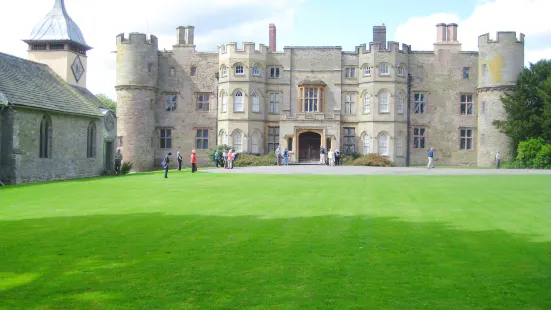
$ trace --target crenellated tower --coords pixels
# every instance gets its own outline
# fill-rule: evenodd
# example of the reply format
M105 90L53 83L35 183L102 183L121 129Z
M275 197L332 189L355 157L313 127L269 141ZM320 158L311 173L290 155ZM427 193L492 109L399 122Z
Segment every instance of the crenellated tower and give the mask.
M116 69L117 113L118 120L117 127L119 139L119 146L122 150L124 161L132 162L134 171L150 171L155 166L154 159L154 152L156 144L155 135L156 126L155 119L155 102L157 89L158 67L158 42L156 37L151 35L149 39L143 33L130 33L128 39L122 34L118 34L116 44L117 48Z
M503 94L514 90L518 77L524 66L524 34L520 34L518 38L516 32L498 32L495 40L490 39L489 34L479 35L478 42L479 51L478 68L478 120L477 141L478 147L477 166L492 166L496 153L500 152L502 159L507 159L511 152L511 141L506 135L502 133L491 123L495 120L502 119L506 117L501 98Z

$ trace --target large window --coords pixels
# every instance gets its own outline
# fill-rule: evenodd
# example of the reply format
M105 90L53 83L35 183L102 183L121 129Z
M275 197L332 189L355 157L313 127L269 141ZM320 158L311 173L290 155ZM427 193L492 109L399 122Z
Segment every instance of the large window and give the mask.
M348 154L355 153L355 128L351 127L345 127L344 130L343 148L344 154Z
M280 94L281 93L270 93L269 114L270 113L279 113Z
M322 86L310 86L306 87L299 87L299 106L301 106L303 112L322 112L324 87Z
M355 109L354 104L355 98L355 94L351 93L347 93L349 94L345 94L345 114L355 114Z
M349 67L345 68L345 77L348 78L352 78L356 76L356 70L354 69L357 69L352 67Z
M367 92L364 96L363 101L363 113L366 114L367 114L371 112L371 103L370 96Z
M379 148L379 155L384 156L388 156L388 137L385 135L381 135L378 140Z
M279 127L268 127L268 152L274 152L279 145Z
M173 94L168 94L170 95L164 95L165 110L168 111L172 111L176 110L177 102L177 95Z
M233 148L235 151L236 152L242 152L242 134L241 132L237 130L232 134L233 144Z
M173 148L172 147L172 142L171 129L161 129L160 132L160 148L167 149Z
M254 92L252 96L252 112L253 112L257 113L260 112L260 98L258 94L259 93Z
M423 93L414 93L414 113L417 114L425 114L426 112L426 95Z
M389 95L386 91L382 91L379 95L379 113L388 113L389 111Z
M421 127L414 127L413 130L413 148L418 149L424 149L426 144L426 129Z
M209 99L210 98L209 94L205 93L201 93L197 94L197 111L209 112Z
M92 120L89 125L87 131L87 157L90 158L95 158L96 156L96 127L94 122Z
M370 137L366 134L363 139L363 154L366 155L371 153L370 148Z
M46 116L43 116L40 127L40 141L39 158L51 158L52 133L52 123L50 118Z
M209 134L209 130L207 129L197 129L196 132L196 149L208 149L209 145L208 140Z
M461 115L472 115L473 113L473 95L471 94L464 94L462 95L461 96L461 104L460 111Z
M243 112L244 110L243 98L243 94L241 91L237 91L234 96L234 112Z
M463 150L472 150L473 148L473 130L471 129L466 128L460 130L460 149Z

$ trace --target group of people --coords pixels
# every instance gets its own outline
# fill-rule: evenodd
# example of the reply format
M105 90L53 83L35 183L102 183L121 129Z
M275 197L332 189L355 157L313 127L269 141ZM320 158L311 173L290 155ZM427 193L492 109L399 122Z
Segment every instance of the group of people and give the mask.
M339 150L338 149L332 150L334 149L330 149L326 152L325 148L322 146L320 149L320 164L323 164L331 166L340 165L342 164L340 158L341 160L341 154Z
M237 154L233 149L228 150L228 151L224 150L221 155L218 151L215 151L214 156L214 157L216 168L223 167L226 169L233 169L234 167L234 162L236 158Z
M165 156L161 164L165 172L164 177L167 178L168 176L168 172L170 160L170 156L172 156L172 152L168 152ZM192 173L196 172L197 170L197 166L196 161L197 163L196 151L192 150L190 157L190 161L192 168ZM182 167L183 158L180 153L180 151L177 151L176 157L178 164L178 171L181 171Z
M288 165L289 163L289 153L287 148L285 148L282 152L279 146L278 145L275 151L276 161L277 166L281 165L282 160L283 161L283 165Z

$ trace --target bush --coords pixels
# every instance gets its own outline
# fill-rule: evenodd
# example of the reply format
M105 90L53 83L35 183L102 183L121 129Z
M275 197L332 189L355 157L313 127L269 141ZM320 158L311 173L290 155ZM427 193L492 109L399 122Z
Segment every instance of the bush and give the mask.
M129 173L132 169L133 166L131 162L127 161L124 161L122 165L120 170L121 174L125 175Z
M392 166L392 162L388 159L380 155L376 154L369 154L367 155L358 157L355 159L349 162L348 165L355 166L364 166L385 167L390 167Z
M270 154L266 155L255 155L244 153L239 154L234 162L234 167L260 166L271 166L276 165L276 158L274 153L270 151Z
M516 161L517 161L521 168L546 169L551 169L551 144L545 144L545 141L541 138L530 139L525 141L520 142L518 145Z
M351 152L353 153L346 153L348 154L342 153L341 154L340 161L342 165L348 165L352 162L363 155L361 155L360 153Z

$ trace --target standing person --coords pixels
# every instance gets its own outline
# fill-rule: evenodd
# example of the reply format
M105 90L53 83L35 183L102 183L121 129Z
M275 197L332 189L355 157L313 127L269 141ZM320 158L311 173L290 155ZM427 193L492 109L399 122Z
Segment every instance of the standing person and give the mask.
M179 149L177 152L178 169L178 171L181 171L183 158L182 157L180 154Z
M118 176L120 173L120 171L123 157L120 149L118 149L114 156L115 160L115 172Z
M164 158L161 164L165 171L165 173L164 177L167 178L169 165L170 159L169 157L172 155L170 151Z
M495 159L496 169L500 169L500 163L501 157L499 151L498 151L495 156Z
M218 151L215 151L214 156L216 167L217 168L219 167L220 161L220 155Z
M321 146L320 149L320 164L325 164L325 150L323 146Z
M193 149L190 157L190 162L192 166L192 173L196 172L197 171L196 158L196 151L194 150Z
M232 169L233 167L232 168L233 163L232 156L233 158L232 149L230 149L227 154L227 169Z
M335 165L338 165L336 166L340 165L340 153L338 149L338 147L335 151L334 158L335 156Z
M334 166L334 153L330 148L328 151L328 163L330 166Z
M284 165L286 165L287 167L288 163L289 156L287 148L285 148L283 153Z
M280 163L280 147L278 146L275 151L276 161L276 163L279 167Z
M434 165L434 149L435 148L431 147L428 152L428 163L427 167L428 169L436 167Z
M227 150L226 152L225 148L222 154L222 158L225 170L226 169L228 168L227 154Z

